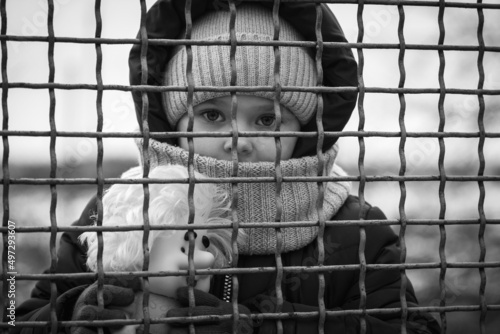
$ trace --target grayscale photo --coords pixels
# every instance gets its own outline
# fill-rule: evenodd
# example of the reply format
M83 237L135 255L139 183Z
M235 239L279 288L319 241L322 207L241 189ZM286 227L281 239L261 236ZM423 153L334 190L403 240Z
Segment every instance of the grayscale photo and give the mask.
M500 332L500 19L500 1L493 0L0 0L1 153L1 332L16 334L223 334L227 333L292 334L327 333L496 334Z

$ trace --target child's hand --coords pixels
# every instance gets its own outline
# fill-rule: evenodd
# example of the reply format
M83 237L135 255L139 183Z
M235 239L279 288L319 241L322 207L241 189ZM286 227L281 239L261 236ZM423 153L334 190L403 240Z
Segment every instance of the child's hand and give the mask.
M103 291L104 309L100 311L97 304L97 298L98 282L94 283L84 290L78 299L74 307L72 320L82 321L127 319L126 311L116 308L130 305L134 302L135 296L135 292L141 290L141 281L137 276L131 279L127 278L109 278L105 279L102 290ZM97 333L97 327L82 327L71 327L71 334L93 334ZM118 325L117 329L124 326Z
M225 302L210 294L200 290L194 289L195 302L196 306L190 309L189 306L188 287L182 287L177 290L177 299L183 308L170 309L167 313L166 318L179 317L188 317L189 312L193 316L212 316L233 315L233 307L231 303ZM233 319L210 319L205 321L195 323L196 334L214 334L231 333L233 329ZM250 315L250 311L244 305L238 305L238 313L244 316L240 317L238 325L238 333L253 333L252 319L246 316ZM180 334L189 333L189 323L185 322L177 322L171 323L169 334Z

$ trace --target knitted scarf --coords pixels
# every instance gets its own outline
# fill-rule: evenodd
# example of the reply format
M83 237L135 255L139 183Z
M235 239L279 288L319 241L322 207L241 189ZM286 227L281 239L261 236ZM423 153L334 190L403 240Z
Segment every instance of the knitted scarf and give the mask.
M276 201L276 182L261 182L257 183L238 183L238 194L237 213L238 221L247 223L276 222L277 199ZM317 182L283 182L280 195L281 201L281 222L306 221L318 221L317 202L319 194ZM245 230L249 236L245 243L238 241L239 254L252 255L274 254L277 245L276 230L272 228L249 228ZM170 164L188 166L188 152L183 149L150 139L149 154L151 168L161 165ZM287 252L299 249L310 243L316 238L318 231L318 226L309 226L305 227L291 227L281 228L282 252ZM326 220L336 214L349 195L351 184L347 182L327 182L324 188L323 210ZM232 177L233 163L230 161L220 160L194 154L194 166L195 170L209 177L218 178ZM318 176L318 160L316 156L280 161L282 177L293 177ZM237 177L253 178L258 177L276 177L275 162L246 163L239 163ZM322 175L335 176L345 176L345 172L335 163L338 148L337 144L324 154L324 169ZM228 194L231 201L232 196L230 183L223 183L219 184ZM141 152L142 159L142 140L138 140L137 144Z

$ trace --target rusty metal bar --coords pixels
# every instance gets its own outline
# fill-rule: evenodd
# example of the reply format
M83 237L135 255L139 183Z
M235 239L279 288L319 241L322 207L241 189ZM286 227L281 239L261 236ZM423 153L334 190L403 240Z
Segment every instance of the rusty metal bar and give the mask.
M95 45L96 55L96 71L97 93L96 100L97 122L96 133L102 132L103 124L103 115L102 104L103 92L102 87L103 83L102 76L102 48L100 44L96 43ZM102 163L103 159L103 145L102 138L97 138L97 164L96 168L97 176L97 196L96 200L97 208L97 213L96 226L102 226L103 212L103 205L102 201L104 184L103 179ZM105 307L104 294L103 290L104 285L103 251L104 247L103 236L101 231L97 231L97 239L98 243L97 252L97 304L99 312L103 312ZM101 0L95 0L94 9L94 14L96 23L95 34L96 39L100 37L102 32L101 3ZM103 334L104 331L103 327L98 327L97 330L98 334Z
M362 1L367 5L395 5L413 6L436 7L440 6L440 1L414 0L300 0L300 2L305 3L349 4L358 4ZM496 4L470 3L456 2L446 1L443 7L470 8L483 8L500 9L500 4ZM258 1L269 2L273 0L244 0L250 2ZM297 2L297 0L281 0L284 2Z
M439 247L440 269L439 279L440 295L440 306L442 307L446 306L446 284L445 284L447 264L445 249L446 245L446 230L444 225L439 225L440 239ZM439 194L440 208L439 219L444 219L446 211L446 201L445 196L446 176L444 164L445 152L445 143L443 138L438 138L440 151L438 161L439 175L440 173ZM439 61L439 66L438 77L440 89L441 90L438 103L438 109L440 121L438 131L443 132L444 130L445 122L444 101L446 96L444 75L445 65L445 56L443 51L438 51ZM444 16L445 8L445 0L440 0L440 4L438 16L439 36L438 44L443 44L445 36ZM441 332L446 334L447 326L447 320L445 312L440 312L441 326Z
M55 37L55 43L62 43L89 44L113 45L140 44L140 39L92 38L68 37ZM225 40L215 41L209 41L190 39L149 39L148 43L152 45L170 46L187 45L225 45L230 46L230 42ZM380 49L399 49L401 45L393 43L358 43L336 42L324 42L324 48L349 48ZM456 51L472 51L476 52L480 50L479 46L463 45L455 45L411 44L406 44L407 50L433 50ZM299 47L306 47L313 48L316 42L304 41L251 41L241 40L237 42L237 46L253 45L270 46ZM34 36L12 35L0 35L0 41L4 40L16 42L48 42L48 36ZM483 51L490 52L500 52L500 47L496 46L485 46Z
M56 89L71 90L78 89L97 90L97 85L91 84L75 84L41 83L9 82L7 83L2 83L10 89L18 88L41 89ZM186 91L186 87L180 86L154 86L143 84L145 85L131 85L127 86L121 85L102 85L102 90L132 91L130 92L155 92L178 91ZM272 86L201 86L194 89L195 92L201 91L218 92L243 92L247 93L254 92L259 92L274 91ZM409 94L441 94L443 89L437 88L396 88L374 87L364 87L365 93L389 93L398 94L402 93ZM346 92L355 92L359 89L355 87L312 87L286 86L281 88L283 92L300 92L323 93ZM500 90L488 89L463 89L449 88L444 90L444 93L449 94L474 95L482 94L487 95L500 95Z
M381 270L408 270L437 269L441 268L441 262L430 262L428 263L381 264L367 264L364 266L359 264L343 265L334 265L319 267L283 266L283 273L313 273L343 271L358 271L363 267L368 271ZM271 267L232 268L220 269L201 269L196 271L197 274L202 275L243 274L266 273L276 273L276 267ZM63 274L20 274L15 277L20 280L53 280L76 279L83 279L96 278L97 273L65 273ZM462 269L469 268L477 269L480 268L500 268L500 261L495 262L446 262L446 268ZM139 277L188 276L189 272L186 270L173 271L151 272L136 271L133 275ZM103 277L131 277L131 272L105 272Z
M458 306L436 307L408 307L409 314L421 312L474 312L480 309L480 305L456 305ZM318 312L295 312L294 314L288 313L263 313L250 315L253 320L258 317L264 319L313 319L318 318ZM88 325L89 327L119 325L125 325L140 324L142 320L135 320L129 319L127 320L97 320L90 324L85 321L61 321L60 325L66 327L77 325ZM151 323L189 322L200 322L217 319L221 320L230 318L231 316L225 315L223 316L199 316L186 318L152 319ZM375 316L380 315L400 314L402 308L383 308L381 309L367 309L366 314ZM353 310L334 310L325 312L328 317L342 317L352 315L357 315L361 314L361 310L355 309ZM46 321L34 322L25 321L23 322L16 322L16 326L23 327L43 327L51 323ZM500 305L488 305L488 311L500 311ZM0 328L4 328L8 325L1 323Z
M240 226L240 221L237 213L238 201L238 182L232 182L230 191L232 198L230 205L232 227L231 241L232 251L234 255L231 267L237 269L239 256L238 245L238 233ZM237 121L237 115L238 99L235 91L230 91L231 101L231 160L232 164L231 177L238 177L238 165L239 161L237 148L239 137L239 133ZM229 1L230 19L229 25L230 49L230 86L237 86L237 66L236 62L237 42L235 26L237 13L235 4L233 0ZM238 308L239 282L237 275L229 274L231 281L232 289L231 302L233 307L232 314L234 320L232 329L233 333L237 333L237 325L240 316Z
M143 178L148 178L150 170L150 164L149 147L150 139L148 119L149 109L149 100L147 92L142 91L141 96L141 113L142 147L142 157ZM148 75L149 71L147 59L148 43L148 34L146 26L147 22L147 6L145 0L140 0L140 28L139 33L141 49L140 52L141 76L141 85L148 84ZM143 255L143 270L147 270L149 267L150 252L148 242L151 228L149 220L149 205L150 199L149 184L143 183L143 195L144 193L142 216L143 217L144 231L142 243ZM149 328L151 321L149 314L149 275L142 276L142 283L144 287L143 301L142 308L144 317L143 321L145 333L149 333Z
M57 230L57 220L56 216L57 202L57 191L56 184L50 184L51 199L50 204L50 223L51 227L49 244L50 250L50 259L51 257L49 273L57 273L57 254L56 250ZM55 114L55 107L56 103L55 90L49 87L49 96L50 102L49 109L50 139L49 151L50 157L50 178L57 178L57 170L56 141L57 137L55 133L56 129ZM54 16L54 5L53 0L48 0L48 4L47 25L49 37L48 56L49 75L48 80L49 84L54 82L55 74L54 49L55 48L53 20ZM50 311L51 325L50 330L52 334L56 334L58 322L56 311L56 300L58 295L56 282L50 280Z
M398 65L400 74L400 78L398 86L400 88L404 87L406 76L406 71L404 63L404 59L406 48L404 33L405 14L403 5L398 5L399 20L398 27L398 38L401 46L398 58ZM405 210L406 196L406 186L404 181L399 182L400 192L399 213L401 222L399 235L401 251L400 260L401 264L406 262L406 251L407 253L405 236L407 224L407 219ZM404 94L399 94L400 107L399 122L401 133L400 143L399 147L400 165L399 176L405 176L406 168L406 164L405 147L407 136L405 121L406 107L406 102ZM407 304L406 295L407 285L408 285L406 272L403 268L400 272L401 277L400 300L402 310L401 315L401 334L407 334L407 329L408 306Z
M323 266L325 259L325 249L324 240L326 224L326 217L323 209L323 205L325 193L325 186L324 182L318 182L318 197L316 205L316 209L318 214L319 224L317 240L318 248L318 266ZM325 138L324 133L323 119L324 107L323 94L317 94L318 104L316 114L316 123L318 134L316 150L316 154L318 159L318 172L317 176L321 177L324 173L325 158L322 150L323 144ZM316 21L315 32L317 45L316 50L315 59L317 74L317 86L322 86L324 74L322 60L324 46L323 45L322 27L323 13L320 4L316 4ZM324 298L326 287L325 277L323 273L319 273L318 278L319 282L318 287L318 302L319 308L318 331L321 334L325 333L326 309Z
M30 184L35 185L58 184L97 184L96 178L57 178L53 179L39 178L10 178L10 184ZM439 181L441 177L434 175L425 175L421 176L365 176L365 182L384 182L391 181L396 182L407 181L421 182L428 181ZM269 177L250 178L238 177L228 177L226 178L209 178L202 180L198 180L198 183L265 183L274 182L276 179ZM318 182L341 181L360 181L360 176L329 177L325 176L323 177L283 177L283 182ZM126 181L121 179L111 178L106 178L103 180L105 184L127 184L142 183L146 184L159 183L176 183L183 182L184 179L173 180L168 181L159 179L131 179ZM491 175L483 176L453 176L448 175L444 178L448 182L466 182L489 181L496 182L500 181L500 176Z
M130 231L143 230L142 225L128 225L126 226L60 226L56 229L58 233L65 232L103 231ZM414 226L422 225L426 226L447 225L481 225L481 219L446 219L442 220L438 219L406 219L406 224ZM383 220L339 220L325 220L325 226L344 226L348 225L361 226L383 226L400 225L402 220L396 219L385 219ZM304 227L319 226L319 221L291 221L289 222L248 222L240 223L240 228L255 228L266 227L270 228L283 227ZM23 226L16 229L16 233L27 233L50 232L50 227L46 226ZM193 224L191 229L208 229L231 228L234 226L230 223L212 223L210 224ZM149 230L186 230L186 225L181 225L173 224L171 225L161 225L151 226ZM500 219L485 219L484 224L489 225L500 225ZM0 227L0 233L6 233L7 227Z
M276 245L274 255L276 263L275 291L277 299L275 313L281 313L283 308L284 300L282 288L283 272L283 262L281 256L283 249L283 238L281 226L275 228L276 238ZM276 124L275 131L280 133L281 119L281 110L279 102L281 94L281 79L280 75L281 55L278 45L273 47L274 65L274 99L273 101L276 118ZM281 161L281 151L282 149L280 137L275 137L275 145L276 149L275 158L276 182L275 200L276 204L275 222L280 223L283 210L281 196L280 198L283 182L283 177L280 163ZM280 29L279 14L280 0L274 0L272 12L272 16L274 28L273 41L279 40ZM276 334L282 334L284 330L282 321L279 318L276 322Z
M406 132L406 138L479 138L483 136L486 138L500 138L500 132L446 132L444 131L440 133L436 132ZM89 132L67 131L56 131L57 137L107 138L142 138L141 132ZM204 132L200 131L195 133L185 132L150 132L150 138L158 138L156 139L170 138L231 137L233 132ZM402 132L374 131L351 131L337 132L323 131L324 137L377 137L400 138ZM260 132L250 131L239 131L238 137L287 137L308 138L317 137L318 132L305 132L283 131L278 133L273 131L264 131ZM45 137L50 136L50 131L3 130L0 130L0 136L7 136L12 137L16 136L37 137Z
M480 249L479 262L484 264L486 255L486 247L484 237L486 229L486 219L484 207L485 195L484 181L478 181L478 185L480 193L478 203L478 211L480 219L480 224L478 236L479 245ZM478 176L483 176L486 162L484 154L485 134L484 118L485 112L485 103L484 96L478 95L479 108L478 119L478 125L480 133L480 137L478 145L478 153L479 161ZM485 44L483 35L484 21L484 17L483 8L477 8L478 20L477 36L480 49L478 56L477 64L479 76L478 89L483 88L485 80L484 65L484 46ZM479 294L479 301L481 308L479 325L481 334L486 334L486 328L487 305L485 293L487 277L484 268L479 268L480 281ZM478 4L482 3L482 0L477 0Z
M192 47L188 45L186 47L186 67L185 71L187 80L187 109L188 121L187 132L193 132L194 126L194 113L193 108L194 86L194 81L192 72L193 58ZM194 168L194 145L193 138L188 138L188 196L188 219L187 224L190 225L194 223L195 215L194 199L193 199L195 183ZM195 270L193 255L194 255L194 232L188 232L188 240L189 244L188 249L188 300L190 309L196 306L194 292ZM186 1L184 9L185 13L186 29L184 37L186 39L191 39L192 29L192 0ZM194 324L190 322L189 327L189 333L193 334L195 333Z
M10 178L10 184L48 185L53 184L62 184L66 185L77 184L97 184L97 178L56 178L52 179L48 178ZM440 181L440 176L433 175L413 176L388 176L365 176L364 180L367 182L384 182L391 181L396 182L407 181L421 182L428 181ZM271 177L246 178L244 177L228 177L226 178L208 178L201 180L197 180L197 183L264 183L275 182L275 178ZM187 183L185 179L173 179L169 180L155 179L129 179L127 180L115 178L103 178L104 184L128 184L177 183ZM317 182L340 181L360 181L362 177L356 176L332 177L322 176L324 177L283 177L283 182ZM500 176L495 175L477 176L454 176L446 175L445 180L448 182L466 182L489 181L496 182L500 181Z
M93 38L69 37L55 37L55 43L91 44L114 45L140 44L140 39L135 39ZM214 41L210 41L191 39L149 39L149 44L154 45L168 46L189 45L203 45L207 46L216 45L225 45L230 46L230 42L225 40ZM380 49L399 49L400 45L393 43L360 43L338 42L324 42L324 48L349 48ZM461 51L479 51L479 46L463 45L449 45L445 44L441 45L427 44L407 44L407 50L428 50ZM305 41L261 41L241 40L237 42L237 46L242 46L249 45L295 47L309 47L311 48L315 46L315 42ZM27 42L48 42L48 36L35 36L13 35L5 34L0 37L0 41ZM500 47L494 46L485 46L485 52L500 52Z
M358 252L358 256L360 265L359 280L360 301L359 310L361 310L360 325L360 333L363 334L367 333L366 314L367 295L365 283L367 267L365 255L366 237L366 232L364 226L359 226L359 231L360 239ZM365 207L365 199L364 194L366 179L364 166L365 150L365 142L363 137L358 137L359 151L358 166L360 177L358 192L360 207L359 219L363 221L366 217L367 211ZM365 116L364 109L364 100L366 92L363 75L364 67L364 56L363 49L357 49L358 59L358 87L359 91L358 102L358 108L359 120L358 131L364 131ZM358 43L362 42L364 37L364 24L363 20L364 0L358 2L357 12L358 34L357 39Z
M9 249L8 245L10 209L9 200L10 182L9 159L10 148L9 145L9 136L4 134L2 137L3 150L2 165L3 178L2 183L3 188L2 195L2 206L3 210L2 221L2 239L3 243L2 256L2 274L3 278L2 291L2 298L0 298L2 311L1 312L2 319L7 319L9 303L8 294L8 289L9 285L6 280L9 272L14 272L16 269L15 265L9 267L8 256ZM9 124L8 93L8 86L7 88L8 78L7 68L8 60L8 51L6 41L1 40L1 52L2 56L1 63L2 89L2 130L8 130ZM7 21L6 0L1 0L0 5L1 28L0 34L3 35L7 32ZM2 333L8 333L8 328L2 328ZM16 231L15 226L13 231Z

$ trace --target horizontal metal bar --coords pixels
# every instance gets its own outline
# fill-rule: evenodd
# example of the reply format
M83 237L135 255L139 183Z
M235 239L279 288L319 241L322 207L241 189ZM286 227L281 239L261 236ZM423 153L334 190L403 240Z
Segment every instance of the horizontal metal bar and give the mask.
M333 177L324 176L322 177L313 176L307 177L283 177L283 182L318 182L341 181L361 181L361 179L366 182L411 182L436 181L459 182L476 182L480 181L485 182L491 181L496 182L500 181L500 175L462 176L451 176L447 175L443 177L439 175L399 176L384 175L384 176L355 176ZM0 182L7 182L11 184L36 185L81 185L85 184L90 185L98 184L100 181L104 184L157 184L180 183L187 183L187 181L180 181L172 179L167 180L153 179L132 179L110 178L104 178L100 180L96 178L10 178L5 180L1 177ZM257 177L253 178L243 177L228 177L226 178L207 178L196 180L196 183L269 183L276 182L276 179L272 177Z
M9 89L17 89L21 88L28 89L50 89L73 90L83 89L84 90L110 90L125 91L148 92L187 91L187 87L175 86L132 85L106 85L84 84L37 83L17 82L0 82L1 85ZM364 87L364 93L381 93L404 94L450 94L473 95L500 95L500 89L467 89L449 88L441 90L440 88L397 88L375 87ZM195 93L203 91L210 92L274 92L275 88L271 86L198 86L193 88ZM281 92L301 92L324 93L357 92L358 87L313 87L291 86L285 86L281 87Z
M500 9L500 4L481 3L477 3L467 2L468 3L445 1L441 2L437 1L400 0L363 0L363 5L389 5L398 6L398 5L407 6L439 7L441 5L445 7L466 8L481 8ZM314 3L337 4L354 4L359 5L359 0L299 0L302 3ZM298 0L281 0L281 2L297 2ZM250 2L261 1L261 0L242 0L246 2ZM263 0L265 2L271 2L274 0Z
M358 264L342 265L302 266L285 266L282 268L283 272L294 273L320 273L340 271L355 271L360 270L360 267L366 268L367 271L384 270L406 270L429 269L440 269L443 265L447 268L500 268L500 261L494 262L448 262L443 264L440 262L418 263L386 264L370 264L362 265ZM97 273L57 273L53 274L15 274L16 281L23 280L50 280L83 279L97 279ZM200 269L193 272L196 275L225 275L229 274L233 275L240 274L265 273L274 273L278 269L275 267L253 267L249 268L234 268L212 269ZM104 272L104 277L153 277L176 276L189 276L188 270L180 270L178 271L148 272L148 271L124 272ZM11 276L5 276L2 273L2 280Z
M405 50L424 50L435 51L439 50L448 51L469 51L500 52L500 46L453 45L415 44L404 44ZM121 45L141 44L141 40L137 39L101 38L60 37L59 37L54 37L56 43L94 44ZM187 45L193 46L198 45L205 46L224 45L231 46L230 39L212 41L191 39L148 39L148 43L152 45L170 46ZM326 48L374 49L390 49L399 50L402 45L398 43L357 43L335 42L323 42L322 45ZM236 42L236 46L269 46L292 47L304 47L315 48L317 43L313 41L258 41L240 40ZM49 36L0 35L0 41L3 40L14 42L49 42Z
M58 226L55 230L56 233L70 232L92 232L100 231L104 232L117 231L143 231L144 225L128 225L126 226ZM483 223L480 218L475 219L406 219L404 223L408 226L435 226L444 225L448 226L455 225L478 225ZM239 222L239 228L274 228L297 227L308 227L319 226L319 221L300 221L278 222ZM183 224L161 225L150 225L148 230L173 230L204 229L208 230L215 229L233 229L233 223L207 223L205 224ZM388 219L386 220L333 220L324 222L326 226L345 226L349 225L356 226L388 226L393 225L397 226L401 225L401 220L397 219ZM16 233L39 233L43 232L50 233L54 231L51 226L20 226L16 228ZM500 219L485 219L484 225L500 225ZM0 233L7 233L9 228L0 226Z
M365 309L335 310L326 310L326 317L337 317L351 315L359 315L364 314L371 315L394 314L400 314L403 308L369 308ZM481 311L483 306L480 305L455 305L451 306L406 307L404 309L411 313L416 313L423 312L427 313L436 312L472 312ZM244 317L264 319L314 319L320 316L318 311L313 311L309 312L273 313L268 313L240 314L240 317ZM66 327L78 325L84 325L94 327L102 326L107 327L114 325L126 325L141 324L145 321L136 319L124 319L122 320L93 320L92 322L80 320L78 321L58 321L58 325L62 327ZM170 318L150 318L150 324L177 322L203 322L209 320L215 320L230 319L232 314L226 315L212 315ZM45 327L53 323L50 321L16 321L16 326L21 328L36 327ZM500 311L500 304L486 304L484 307L489 311ZM6 323L1 323L0 328L12 327Z
M432 132L406 132L405 136L411 138L478 138L482 137L487 138L500 138L500 132L442 132ZM104 132L82 131L55 131L55 137L100 138L142 138L143 134L139 132ZM226 137L233 137L232 131L220 132L209 132L201 131L196 133L190 132L149 132L149 138L197 138ZM286 137L313 138L317 136L319 132L308 132L286 131L279 132L271 131L238 131L238 137ZM342 131L340 132L328 131L323 132L325 137L382 137L401 138L402 132L386 131ZM19 137L49 137L52 135L51 131L4 130L0 130L0 136Z

